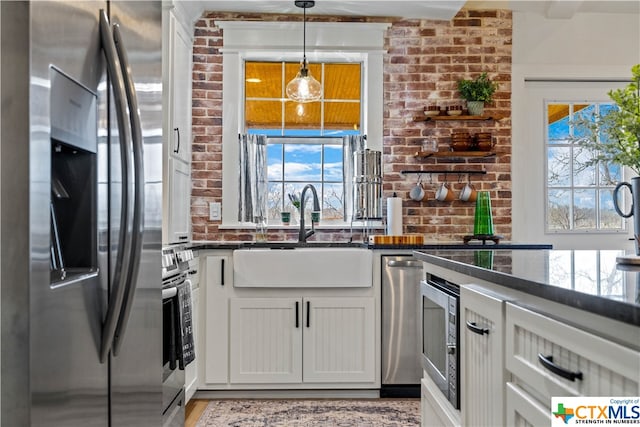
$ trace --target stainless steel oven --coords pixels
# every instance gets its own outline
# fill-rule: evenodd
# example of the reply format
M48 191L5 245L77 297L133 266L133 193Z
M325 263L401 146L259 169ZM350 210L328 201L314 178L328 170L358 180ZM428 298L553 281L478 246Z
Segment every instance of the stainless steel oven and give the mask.
M453 406L458 409L460 405L459 394L459 380L458 376L460 359L459 350L459 286L433 275L427 273L426 280L421 281L421 296L422 318L421 327L422 353L421 357L423 368Z
M181 344L178 338L180 325L179 314L178 286L181 286L186 280L186 273L179 273L171 277L163 280L163 359L163 426L172 424L168 423L168 419L175 418L175 415L181 415L179 411L176 413L174 406L182 407L182 411L184 411L184 404L180 405L180 396L184 396L185 374L184 370L179 368L178 351L178 346Z
M188 362L184 362L185 348L183 332L184 327L190 328L190 309L185 309L185 298L179 296L180 291L184 293L184 288L192 286L188 278L189 262L193 257L192 251L180 244L162 249L162 272L163 342L163 374L162 403L162 427L183 426L185 417L185 376L184 365Z

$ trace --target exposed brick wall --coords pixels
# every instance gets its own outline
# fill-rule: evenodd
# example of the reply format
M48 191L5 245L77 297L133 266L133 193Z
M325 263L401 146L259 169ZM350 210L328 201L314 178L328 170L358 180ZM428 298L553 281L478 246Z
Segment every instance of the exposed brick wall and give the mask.
M426 192L426 201L414 202L407 195L417 180L417 175L403 175L399 171L434 168L453 170L486 170L486 175L471 175L475 189L491 191L495 233L511 239L511 58L512 14L505 10L462 10L452 21L422 20L391 21L387 19L342 17L308 16L309 21L378 22L392 22L385 39L384 80L384 130L383 153L384 171L383 198L395 192L404 199L404 232L424 234L427 240L457 240L473 232L474 203L460 201L440 202L434 200L435 188L446 179L457 194L466 181L467 177L458 182L458 175L432 175L432 184L427 174L422 176ZM253 234L248 230L218 230L219 222L208 220L208 202L222 200L222 55L223 35L215 22L226 20L264 20L273 21L300 20L300 16L215 13L207 13L196 23L193 58L193 161L192 218L193 240L253 240ZM463 104L457 93L457 81L462 78L473 78L485 70L500 85L493 102L485 107L485 112L506 117L498 121L460 121L414 122L413 117L421 112L425 105L432 103L440 105ZM447 150L452 130L465 130L471 133L492 132L498 156L479 159L415 159L414 155L424 138L437 138L441 150ZM350 235L349 230L319 231L317 240L343 240ZM294 240L297 233L270 230L270 240Z

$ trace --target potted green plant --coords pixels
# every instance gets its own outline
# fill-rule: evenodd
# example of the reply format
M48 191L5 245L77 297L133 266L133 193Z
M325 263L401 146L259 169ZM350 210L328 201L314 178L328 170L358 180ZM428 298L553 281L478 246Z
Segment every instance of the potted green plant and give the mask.
M473 80L467 80L465 79L458 81L458 90L461 97L467 101L467 108L470 115L482 115L483 113L485 102L491 102L493 96L499 85L489 79L485 71Z
M602 162L606 164L618 164L633 170L636 174L640 174L640 63L631 67L632 77L631 81L625 88L609 91L608 96L616 104L616 108L608 110L602 114L582 115L570 123L574 126L574 134L573 141L590 150L593 156L590 161L586 162L587 166ZM617 185L614 191L614 206L618 214L626 218L633 216L636 254L640 256L640 177L631 178L631 183L622 182ZM624 212L619 208L617 194L621 187L627 187L632 192L632 211Z

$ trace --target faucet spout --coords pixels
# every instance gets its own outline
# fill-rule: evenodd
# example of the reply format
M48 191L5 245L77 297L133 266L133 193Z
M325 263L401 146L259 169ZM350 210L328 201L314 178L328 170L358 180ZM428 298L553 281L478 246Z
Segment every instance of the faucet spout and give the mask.
M306 194L308 190L311 190L313 198L313 211L320 211L320 205L317 194L316 188L311 184L307 184L303 189L301 194L300 201L300 214L299 243L306 243L307 238L312 236L315 232L313 221L311 225L311 230L307 231L305 228L305 218L304 214L306 198Z

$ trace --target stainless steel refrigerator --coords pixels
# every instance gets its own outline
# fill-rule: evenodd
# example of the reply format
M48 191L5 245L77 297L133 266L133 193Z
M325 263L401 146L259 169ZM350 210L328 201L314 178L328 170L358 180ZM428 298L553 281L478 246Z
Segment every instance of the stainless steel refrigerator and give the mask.
M2 114L0 120L1 347L1 425L6 426L89 427L161 426L162 376L161 247L162 139L161 2L157 1L82 1L4 2L0 2L1 80Z

